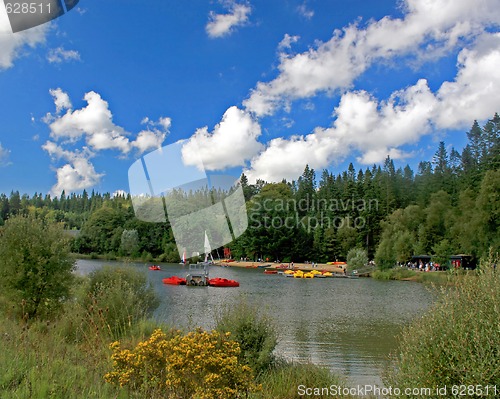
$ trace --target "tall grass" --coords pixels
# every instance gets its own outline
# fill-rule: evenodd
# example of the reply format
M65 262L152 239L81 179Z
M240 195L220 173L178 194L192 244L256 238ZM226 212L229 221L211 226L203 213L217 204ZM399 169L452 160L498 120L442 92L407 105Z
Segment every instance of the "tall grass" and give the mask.
M376 270L371 273L371 277L378 280L405 280L440 285L448 284L454 276L456 275L450 272L419 272L404 268L397 267L396 268L381 270Z
M2 317L0 327L1 342L0 361L0 398L90 398L119 397L115 389L105 384L102 379L103 374L109 366L109 354L106 345L96 345L83 341L78 344L68 343L62 333L60 322L43 322L37 321L29 325Z
M4 313L0 314L0 398L121 398L129 397L126 393L104 383L103 376L111 367L109 344L116 336L120 336L131 342L137 342L156 329L159 325L146 319L155 300L146 294L150 293L145 278L129 271L105 269L89 278L77 278L70 295L72 299L65 303L62 314L56 319L47 321L33 320L25 321L10 317Z
M417 273L415 271L404 268L398 268L380 270L376 270L371 273L371 277L380 280L397 280L410 279L416 276Z
M392 366L387 372L386 381L388 385L402 387L428 387L460 385L500 385L500 274L492 268L493 260L482 262L478 273L465 275L455 279L453 287L443 288L441 297L427 313L404 330L400 338L400 352L394 356Z
M253 393L250 397L253 399L287 399L304 398L298 387L317 388L324 390L316 395L308 395L307 397L320 399L321 398L332 398L330 386L345 386L345 382L325 368L311 364L303 364L282 360L276 362L274 366L261 374L258 380L262 388L260 392ZM347 399L348 397L342 396Z

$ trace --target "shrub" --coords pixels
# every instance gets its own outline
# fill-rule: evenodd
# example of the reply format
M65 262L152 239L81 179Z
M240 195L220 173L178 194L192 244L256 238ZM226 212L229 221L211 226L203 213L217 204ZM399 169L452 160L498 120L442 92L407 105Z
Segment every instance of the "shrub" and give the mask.
M481 264L481 270L477 275L471 274L454 279L455 287L443 289L441 298L427 313L404 330L400 339L400 353L394 358L393 367L387 371L386 381L388 385L403 387L425 387L461 385L498 385L500 381L500 309L498 302L500 295L500 277L493 269L490 262Z
M72 283L74 263L69 257L69 238L64 233L62 225L47 222L33 217L16 216L9 219L0 231L0 288L5 299L12 307L17 314L21 313L23 317L30 318L37 316L48 316L61 307L62 303L67 297Z
M258 313L255 308L243 302L240 302L235 305L233 304L222 312L218 319L216 329L222 333L230 332L233 340L237 341L241 349L239 356L242 362L249 365L256 373L260 373L269 367L273 361L273 352L277 343L277 333L275 328L270 319L266 316Z
M347 257L348 271L352 272L353 270L360 269L364 268L368 263L368 257L366 251L363 249L357 248L353 248L348 252Z
M132 350L122 349L119 342L111 343L113 366L113 370L104 376L106 382L122 387L126 386L133 390L149 396L162 391L162 397L175 398L225 399L236 398L254 388L252 371L249 366L241 364L238 359L240 349L236 341L228 339L230 334L221 334L215 331L210 333L200 330L183 335L176 331L171 331L169 336L160 329L156 329L148 340L141 342Z
M159 300L152 286L148 282L145 274L130 267L121 267L117 268L108 266L94 271L89 275L89 281L87 290L83 303L91 323L104 326L114 336L118 336L128 330L135 322L152 314L159 304Z

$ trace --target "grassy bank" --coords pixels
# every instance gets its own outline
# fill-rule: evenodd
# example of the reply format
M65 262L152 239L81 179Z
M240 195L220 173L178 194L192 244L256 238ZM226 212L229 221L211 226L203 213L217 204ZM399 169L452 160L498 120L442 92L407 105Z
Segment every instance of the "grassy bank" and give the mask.
M0 316L0 369L0 398L166 398L187 399L192 397L192 392L171 378L172 387L163 386L161 376L170 371L168 363L177 362L175 376L182 376L182 381L187 379L205 393L201 397L210 398L209 392L219 392L214 398L235 398L243 394L255 399L273 398L280 399L299 398L298 385L309 387L341 385L342 379L333 375L326 369L309 364L297 364L274 358L273 352L277 341L276 331L269 318L245 304L235 304L223 312L218 319L214 345L229 346L233 354L238 354L237 362L232 356L224 357L224 351L214 352L212 344L199 346L199 353L204 353L203 357L191 364L191 351L206 334L200 331L182 332L148 319L147 303L154 303L154 298L143 299L150 294L146 282L136 270L123 268L102 268L87 277L78 278L71 292L71 300L65 303L60 313L48 319L19 319L17 313L9 312L4 305ZM231 364L229 378L221 387L222 391L210 390L210 383L204 378L213 378L224 364ZM159 329L165 332L162 343L157 348L171 348L164 356L155 351L139 352L150 347L152 338ZM235 370L240 370L239 376L247 381L248 391L229 394ZM135 369L136 379L129 383L127 379L134 367L136 359L142 362ZM123 353L138 354L133 364L127 364L132 355L121 357ZM314 398L332 398L329 394L310 395ZM201 373L202 381L193 377L193 369ZM116 379L110 378L107 383L104 377L114 371ZM173 358L167 353L176 352ZM5 304L0 296L0 305Z
M376 270L371 273L371 277L378 280L395 280L410 281L441 285L446 285L457 275L446 271L432 272L420 272L404 268L392 268L394 269L380 270Z

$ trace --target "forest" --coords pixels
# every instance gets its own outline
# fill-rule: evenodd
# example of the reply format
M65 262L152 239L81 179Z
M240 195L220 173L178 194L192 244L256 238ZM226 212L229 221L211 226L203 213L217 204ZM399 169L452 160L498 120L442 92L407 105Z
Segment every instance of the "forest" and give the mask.
M500 250L500 116L496 114L481 127L476 120L467 133L468 143L460 152L440 141L432 159L420 161L417 172L409 166L396 168L393 160L388 156L383 164L356 170L352 163L341 173L335 174L325 169L318 173L307 165L298 180L270 183L260 180L251 185L244 173L240 180L247 204L248 228L245 233L228 245L234 258L263 259L300 262L304 261L321 262L344 260L351 248L363 248L381 269L409 260L413 254L429 254L439 263L445 264L450 254L470 254L477 259ZM170 224L142 222L135 217L130 196L84 191L80 193L62 194L57 197L36 193L32 196L13 191L9 195L0 193L0 226L12 215L32 215L53 222L63 223L66 230L73 232L72 252L90 256L127 257L178 263L179 256ZM214 257L224 252L214 248Z

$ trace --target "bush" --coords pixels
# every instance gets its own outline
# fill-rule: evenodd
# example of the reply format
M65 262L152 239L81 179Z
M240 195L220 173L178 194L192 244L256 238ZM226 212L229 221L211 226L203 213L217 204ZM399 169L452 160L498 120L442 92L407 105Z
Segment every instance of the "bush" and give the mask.
M141 260L145 262L152 262L154 260L153 256L150 252L144 251L143 251L141 255Z
M177 247L174 243L167 243L165 246L164 253L160 255L159 260L160 262L175 263L179 262L180 259Z
M267 316L258 314L257 310L244 302L240 302L224 310L218 318L216 329L222 333L230 332L232 339L238 342L241 352L239 356L241 361L245 364L247 364L258 374L270 367L274 361L273 352L277 343L277 332L271 321Z
M500 309L498 302L500 295L500 275L492 269L493 262L483 263L477 275L471 274L454 279L455 287L444 289L441 298L428 313L405 329L401 335L400 352L394 359L393 367L387 372L386 381L387 385L402 387L427 387L461 385L498 385L500 381Z
M21 314L26 318L32 318L36 316L47 316L51 315L60 308L64 300L68 298L69 291L72 283L74 263L70 258L69 253L70 246L69 239L65 234L61 225L47 222L33 217L16 216L9 219L0 231L0 288L6 303L17 314Z
M89 282L83 302L84 307L92 323L104 326L114 336L118 336L131 328L136 321L149 317L159 304L159 300L152 286L148 282L145 274L130 267L117 267L104 266L103 268L93 271L89 276Z
M110 383L121 387L126 386L148 397L161 393L161 397L184 399L196 397L202 399L223 399L236 398L254 388L252 371L249 366L241 364L238 359L240 349L236 341L228 339L230 334L221 334L215 331L210 333L200 330L183 335L176 331L170 331L169 336L160 329L156 329L148 340L140 343L132 350L122 349L119 342L111 343L113 366L113 370L105 375L105 380Z
M364 249L356 248L352 248L347 255L347 259L348 271L351 272L354 270L364 268L368 263L368 257L366 252Z

